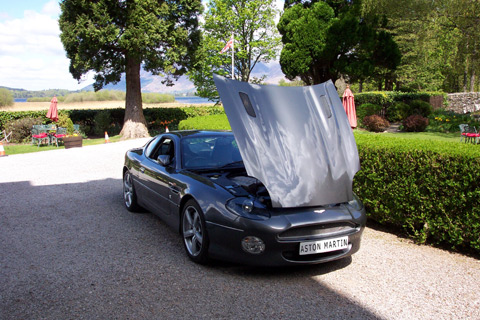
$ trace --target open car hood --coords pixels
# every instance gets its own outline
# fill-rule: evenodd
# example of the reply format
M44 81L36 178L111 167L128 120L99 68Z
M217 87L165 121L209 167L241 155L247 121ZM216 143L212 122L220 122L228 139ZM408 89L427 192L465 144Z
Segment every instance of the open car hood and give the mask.
M358 153L354 137L342 104L332 81L313 86L301 87L284 87L268 85L256 85L228 79L214 74L214 80L237 143L248 174L262 181L270 194L273 207L315 206L346 202L353 199L352 183L354 175L360 168Z

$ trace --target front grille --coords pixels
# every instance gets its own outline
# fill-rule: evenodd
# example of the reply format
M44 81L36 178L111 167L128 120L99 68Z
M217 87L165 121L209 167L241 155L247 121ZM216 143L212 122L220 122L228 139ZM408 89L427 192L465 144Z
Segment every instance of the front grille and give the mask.
M341 235L348 234L352 233L356 228L355 224L347 223L333 223L329 224L325 224L308 226L292 228L278 235L278 239L287 241L290 240L301 240L321 238Z

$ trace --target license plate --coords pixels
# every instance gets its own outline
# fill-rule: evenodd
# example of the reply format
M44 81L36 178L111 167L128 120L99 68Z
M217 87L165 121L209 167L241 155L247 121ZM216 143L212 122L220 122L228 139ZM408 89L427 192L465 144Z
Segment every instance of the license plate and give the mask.
M299 255L305 255L321 253L329 252L333 251L342 250L348 248L348 236L344 236L346 237L328 239L319 241L304 242L300 243Z

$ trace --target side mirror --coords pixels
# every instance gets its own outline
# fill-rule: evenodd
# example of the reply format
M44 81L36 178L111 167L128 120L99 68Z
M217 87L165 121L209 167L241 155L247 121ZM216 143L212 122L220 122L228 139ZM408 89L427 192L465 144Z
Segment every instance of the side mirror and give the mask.
M167 167L171 162L170 156L168 155L159 155L157 159L158 161L162 166Z

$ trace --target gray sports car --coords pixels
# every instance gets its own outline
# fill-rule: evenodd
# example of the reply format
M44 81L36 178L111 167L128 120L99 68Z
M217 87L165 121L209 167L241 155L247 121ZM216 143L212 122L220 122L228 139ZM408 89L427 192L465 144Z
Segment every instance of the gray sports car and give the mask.
M352 192L352 180L359 167L356 145L344 110L331 82L311 87L284 88L273 86L257 86L215 76L215 81L233 132L185 131L170 132L154 137L144 147L130 150L126 153L123 175L124 204L128 210L135 211L143 207L158 215L169 225L181 234L187 255L195 262L205 263L210 257L250 265L273 266L320 263L347 257L359 250L361 237L366 221L365 210L361 202Z

